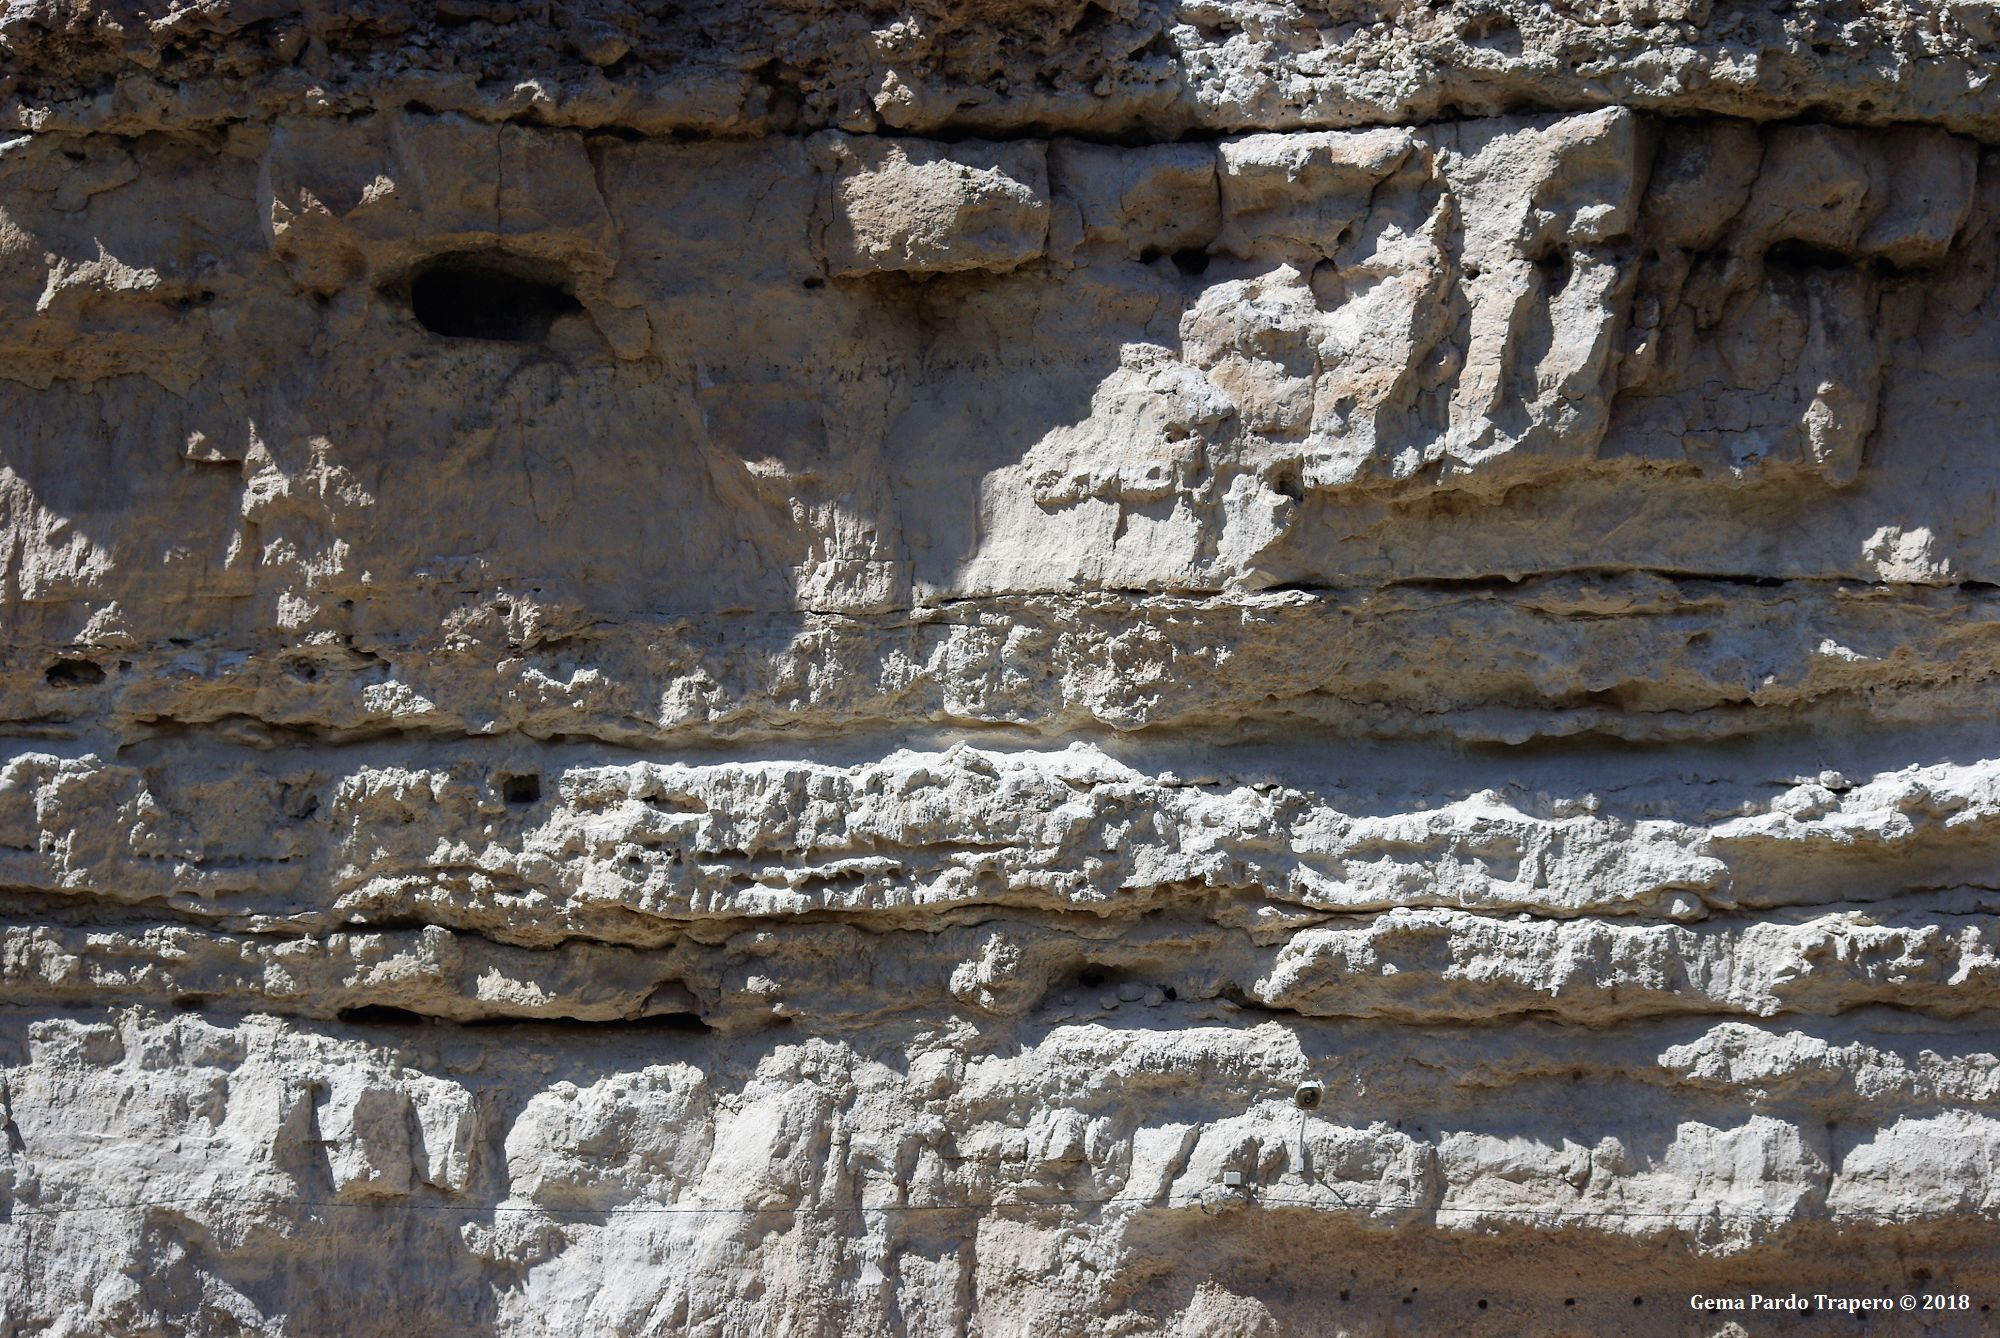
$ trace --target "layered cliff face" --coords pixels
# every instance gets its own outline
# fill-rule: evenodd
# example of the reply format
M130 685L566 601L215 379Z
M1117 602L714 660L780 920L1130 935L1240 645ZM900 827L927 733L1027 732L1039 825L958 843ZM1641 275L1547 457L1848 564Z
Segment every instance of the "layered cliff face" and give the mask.
M20 0L0 25L0 978L0 1334L1133 1334L1717 1332L1689 1294L1967 1295L1968 1308L1875 1318L1876 1331L1989 1332L2000 1287L2000 568L1999 20L1977 3L883 4L140 6ZM1748 1332L1828 1332L1822 1313L1741 1319Z

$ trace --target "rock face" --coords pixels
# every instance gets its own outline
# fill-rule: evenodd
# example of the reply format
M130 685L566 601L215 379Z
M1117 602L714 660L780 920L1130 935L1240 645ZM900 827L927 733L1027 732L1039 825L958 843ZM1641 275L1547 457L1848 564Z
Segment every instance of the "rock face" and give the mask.
M1714 1315L1689 1296L1944 1297L1869 1332L1992 1333L2000 1286L2000 299L2000 21L1984 3L1007 0L968 4L108 3L14 0L0 25L0 1335L1158 1334L1834 1332L1846 1314Z

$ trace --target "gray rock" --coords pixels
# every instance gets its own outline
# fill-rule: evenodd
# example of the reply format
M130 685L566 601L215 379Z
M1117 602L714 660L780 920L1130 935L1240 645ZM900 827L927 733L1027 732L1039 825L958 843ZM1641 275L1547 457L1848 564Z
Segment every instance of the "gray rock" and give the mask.
M89 5L19 0L0 15L0 1335L1505 1333L1985 1332L2000 1291L2000 525L2000 320L1994 307L2000 25L1978 4L1026 2L864 8L818 4ZM1945 1308L1744 1316L1703 1305L1756 1292Z

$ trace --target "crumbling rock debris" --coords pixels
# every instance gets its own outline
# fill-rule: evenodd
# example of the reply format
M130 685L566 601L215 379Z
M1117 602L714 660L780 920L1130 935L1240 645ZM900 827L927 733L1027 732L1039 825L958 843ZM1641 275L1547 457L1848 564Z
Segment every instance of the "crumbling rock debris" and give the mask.
M1584 0L1565 4L997 0L965 5L15 2L0 14L0 1335L1607 1333L1691 1332L1687 1297L1787 1291L1970 1299L1907 1321L1910 1333L1989 1333L2000 1296L2000 247L2000 25L1982 4ZM1781 1316L1723 1332L1825 1332L1825 1316Z

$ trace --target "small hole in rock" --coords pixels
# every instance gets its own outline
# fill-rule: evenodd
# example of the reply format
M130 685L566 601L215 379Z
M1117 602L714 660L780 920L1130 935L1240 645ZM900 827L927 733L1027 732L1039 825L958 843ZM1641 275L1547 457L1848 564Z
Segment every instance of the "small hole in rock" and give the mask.
M1854 259L1832 248L1799 239L1783 239L1772 245L1765 253L1763 259L1766 267L1787 270L1851 270L1857 267Z
M68 688L98 684L105 680L105 671L93 661L78 659L64 659L53 663L45 672L45 681L52 686Z
M1202 274L1209 268L1210 256L1204 248L1189 247L1179 249L1172 253L1172 263L1181 274L1188 276L1197 276Z
M815 276L806 278L801 281L802 287L809 290L817 290L825 287L827 281L822 277Z
M414 274L407 293L413 315L426 330L445 337L533 343L545 339L556 319L582 311L580 303L553 271L520 258L494 254L464 253L439 257Z
M172 1004L175 1009L185 1011L197 1011L206 1007L210 1002L209 996L198 994L182 994L173 999Z
M715 1029L695 1013L662 1013L636 1019L623 1025L653 1030L695 1035L711 1034Z
M338 1021L349 1024L405 1026L424 1023L426 1019L422 1015L407 1009L384 1005L362 1005L339 1010L336 1016Z
M511 805L522 805L536 803L541 797L541 779L538 773L519 774L499 777L499 787L504 801Z

